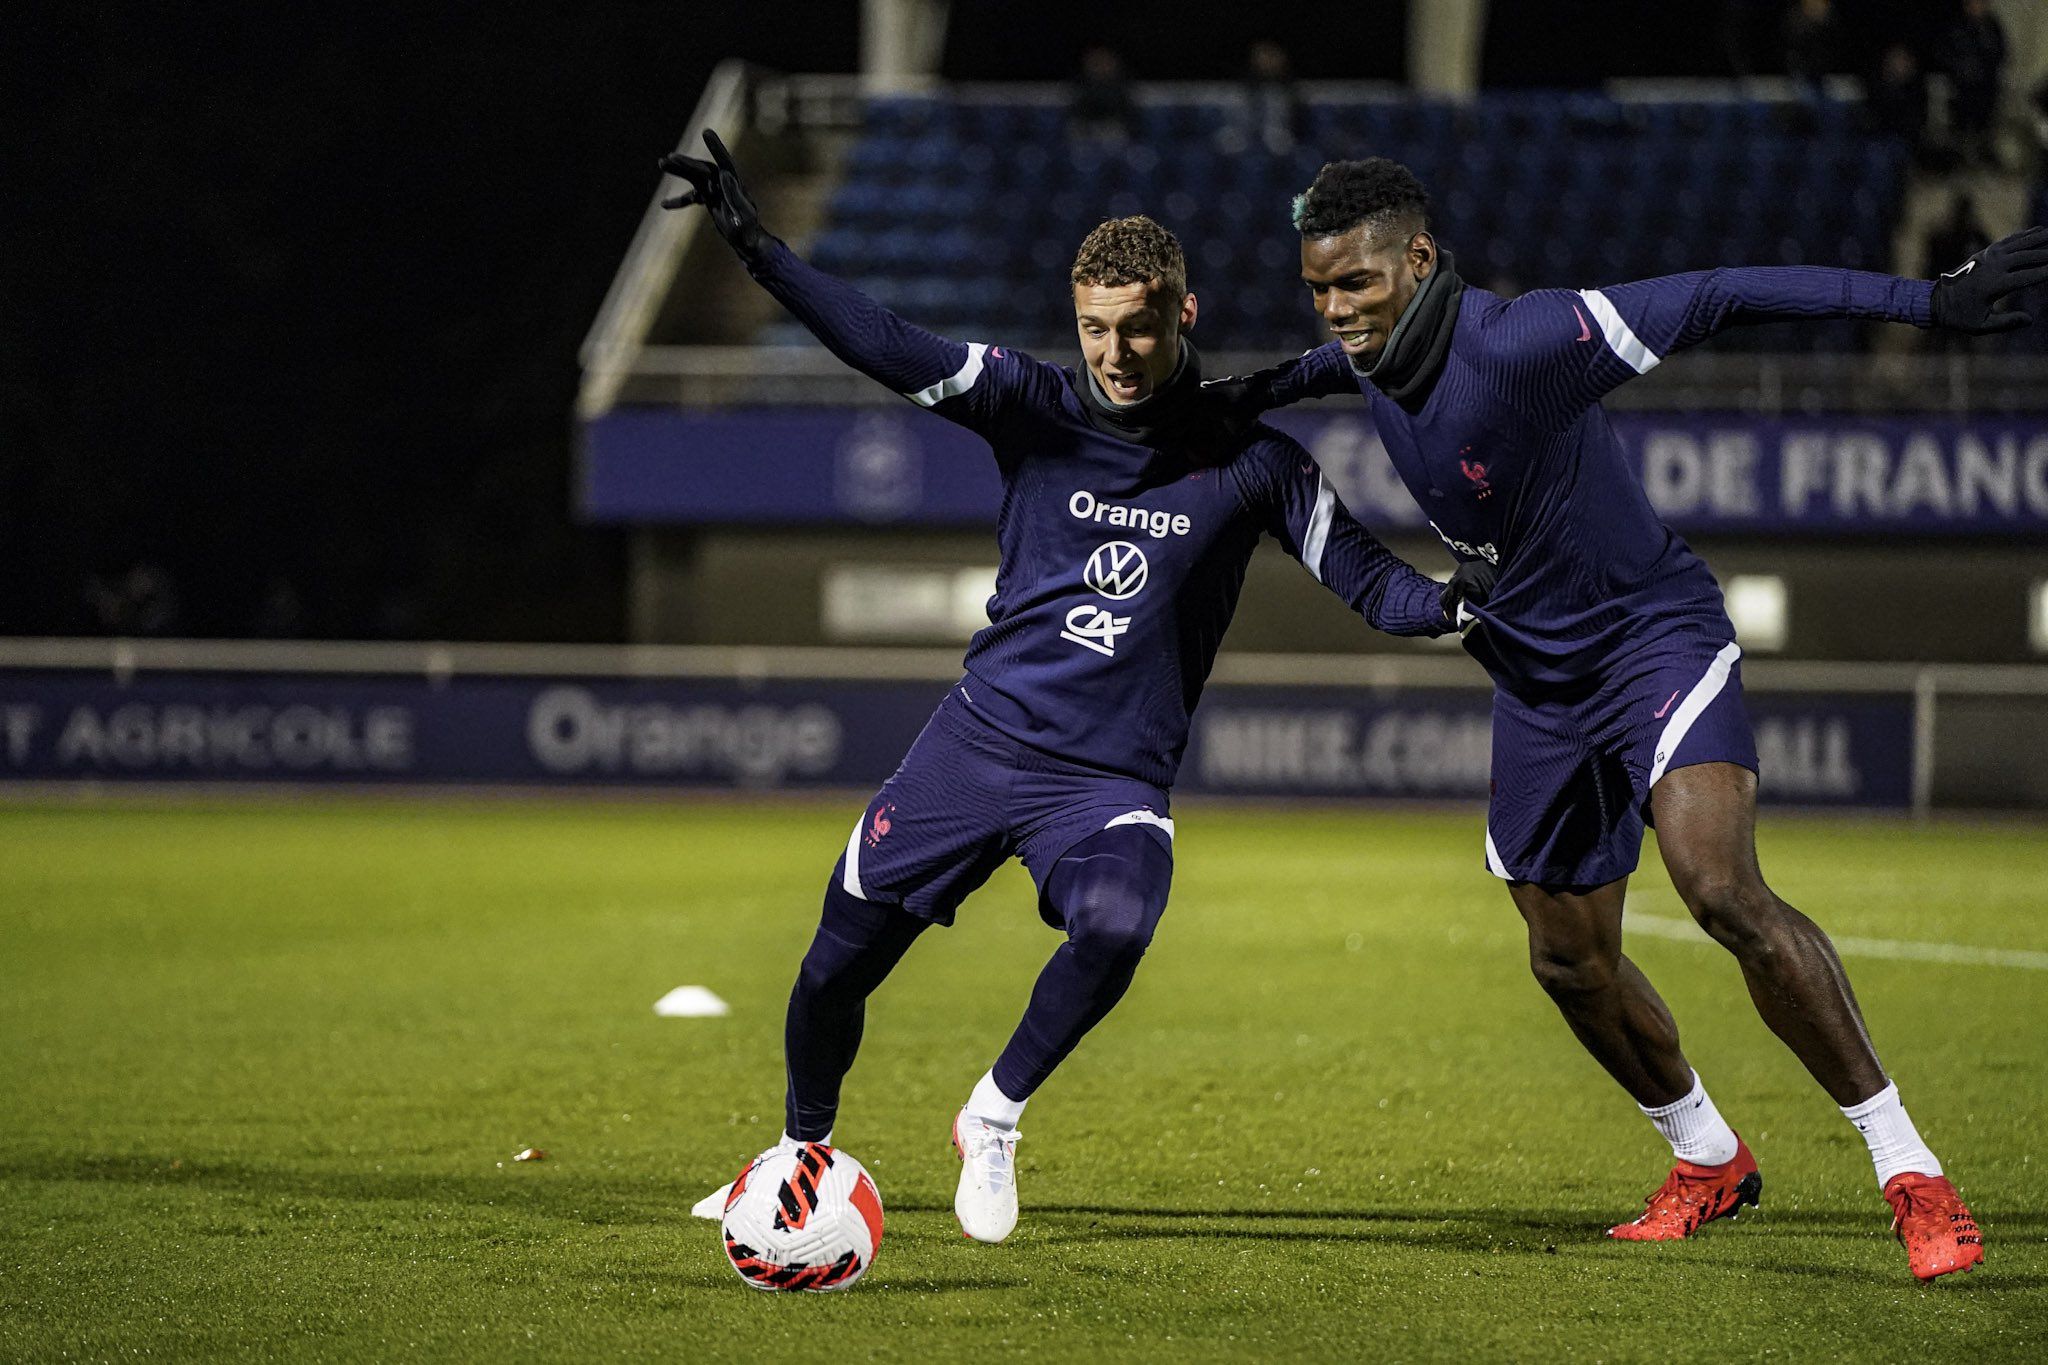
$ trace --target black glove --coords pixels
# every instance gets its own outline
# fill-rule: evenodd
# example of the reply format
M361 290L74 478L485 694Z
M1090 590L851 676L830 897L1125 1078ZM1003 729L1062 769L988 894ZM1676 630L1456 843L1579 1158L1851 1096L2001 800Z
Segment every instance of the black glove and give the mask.
M1275 406L1272 396L1273 379L1279 367L1272 367L1245 375L1227 376L1203 381L1200 387L1204 405L1212 414L1242 430L1247 429L1267 411Z
M662 200L663 209L678 209L700 203L709 211L714 228L743 259L752 262L773 239L761 226L758 210L745 192L730 154L715 132L707 129L703 137L713 160L709 162L674 152L660 159L661 170L689 182L690 188L681 194Z
M1458 608L1462 602L1480 606L1486 603L1497 580L1497 567L1483 558L1460 563L1442 590L1439 602L1445 618L1455 626L1460 625Z
M2037 226L2007 237L1978 252L1956 269L1943 274L1935 281L1931 302L1931 320L1934 327L1961 331L1973 335L2000 333L2027 326L2033 319L2025 312L1996 310L1997 301L2015 292L2048 282L2048 227Z
M1243 436L1257 421L1264 409L1252 396L1250 380L1243 377L1232 376L1202 381L1197 392L1197 409L1222 429L1227 441L1233 443Z

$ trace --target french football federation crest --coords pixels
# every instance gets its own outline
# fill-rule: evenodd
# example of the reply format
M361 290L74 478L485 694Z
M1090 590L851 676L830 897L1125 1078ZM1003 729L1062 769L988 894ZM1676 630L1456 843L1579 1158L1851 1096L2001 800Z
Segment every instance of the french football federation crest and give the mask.
M1459 463L1461 471L1472 486L1472 491L1479 500L1484 500L1491 495L1492 486L1487 477L1487 467L1483 461L1469 460L1463 457L1473 451L1471 446L1461 448Z

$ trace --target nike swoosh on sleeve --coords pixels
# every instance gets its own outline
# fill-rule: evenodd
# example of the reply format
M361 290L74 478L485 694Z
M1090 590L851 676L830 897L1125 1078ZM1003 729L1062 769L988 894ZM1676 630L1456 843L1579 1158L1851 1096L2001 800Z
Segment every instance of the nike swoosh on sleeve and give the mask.
M1581 332L1576 341L1585 342L1591 339L1591 332L1588 322L1575 303L1571 308L1580 323Z

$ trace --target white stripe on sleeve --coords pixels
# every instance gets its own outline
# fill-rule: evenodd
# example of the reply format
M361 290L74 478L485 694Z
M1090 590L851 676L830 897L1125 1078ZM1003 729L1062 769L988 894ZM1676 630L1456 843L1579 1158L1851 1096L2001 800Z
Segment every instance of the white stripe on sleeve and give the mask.
M988 346L980 343L969 343L967 347L968 354L961 368L953 375L925 388L905 395L913 401L925 407L932 407L938 402L965 392L975 384L982 371Z
M865 811L862 817L857 819L848 841L844 859L842 886L847 893L858 899L867 900L861 881L859 872L861 840L866 821Z
M1662 357L1655 354L1638 338L1611 302L1599 290L1580 290L1579 295L1585 301L1601 329L1604 339L1616 355L1639 374L1646 373L1660 363Z
M1319 470L1316 499L1302 543L1300 558L1305 568L1320 582L1324 581L1322 570L1322 560L1336 501L1335 495Z
M1668 721L1658 739L1653 764L1646 787L1653 787L1661 778L1690 728L1724 688L1740 652L1739 646L1731 642L1719 651L1698 683L1686 695Z

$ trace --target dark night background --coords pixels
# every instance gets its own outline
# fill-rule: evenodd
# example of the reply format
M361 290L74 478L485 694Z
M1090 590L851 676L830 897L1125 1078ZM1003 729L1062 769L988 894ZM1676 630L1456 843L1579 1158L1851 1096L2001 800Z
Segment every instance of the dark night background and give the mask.
M0 261L6 376L0 450L0 633L104 633L100 608L138 565L156 566L176 605L163 628L190 635L611 639L622 633L623 545L619 535L577 528L569 498L575 354L653 187L652 161L677 138L715 61L737 55L786 71L850 71L857 62L859 4L718 3L244 10L86 5L10 25L9 189ZM1051 0L957 0L946 45L946 74L970 79L1065 77L1090 41L1118 46L1139 79L1234 77L1253 38L1282 39L1302 76L1399 79L1405 66L1405 4L1370 0L1318 10L1145 3L1117 10ZM1485 73L1494 85L1567 84L1613 75L1726 73L1737 60L1772 70L1778 5L1557 0L1541 5L1493 4ZM1890 34L1922 42L1950 5L1841 4L1853 67Z

